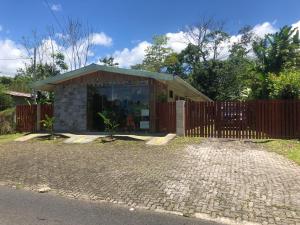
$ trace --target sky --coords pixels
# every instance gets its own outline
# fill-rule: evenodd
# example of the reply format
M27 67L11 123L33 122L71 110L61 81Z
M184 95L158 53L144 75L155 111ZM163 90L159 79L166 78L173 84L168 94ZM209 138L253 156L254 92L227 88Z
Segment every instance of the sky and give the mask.
M184 27L195 24L203 17L213 17L218 20L226 21L225 27L234 40L238 31L242 26L249 25L253 26L257 34L262 36L266 33L274 32L284 25L292 25L300 27L300 0L253 0L249 1L241 0L156 0L149 1L135 0L87 0L83 1L59 0L0 0L0 75L6 74L13 77L18 67L24 67L24 60L12 60L19 58L26 57L26 52L21 44L22 37L31 35L31 31L35 30L40 34L46 34L47 27L53 25L59 33L60 25L68 18L76 18L89 23L93 27L95 47L89 60L90 63L95 62L103 56L111 55L125 68L142 61L145 48L150 45L153 34L165 34L169 37L168 46L177 52L186 46L181 41L184 35Z

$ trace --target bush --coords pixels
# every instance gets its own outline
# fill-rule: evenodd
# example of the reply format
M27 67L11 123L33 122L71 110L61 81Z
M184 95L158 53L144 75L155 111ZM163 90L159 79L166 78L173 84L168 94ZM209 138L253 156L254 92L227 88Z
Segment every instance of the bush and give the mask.
M0 135L14 133L15 131L15 125L14 121L15 109L13 108L11 108L0 112Z
M13 101L12 97L6 94L5 93L5 89L0 83L0 111L4 110L13 106Z
M291 71L287 70L282 72L278 75L274 74L270 74L269 78L270 80L270 96L271 98L282 99L299 99L300 95L300 71L298 70Z

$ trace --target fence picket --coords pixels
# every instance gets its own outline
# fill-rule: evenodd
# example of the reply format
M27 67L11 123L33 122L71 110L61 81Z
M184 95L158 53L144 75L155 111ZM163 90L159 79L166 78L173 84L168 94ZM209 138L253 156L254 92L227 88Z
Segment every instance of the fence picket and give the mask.
M247 101L239 102L235 101L223 102L188 102L186 109L186 135L189 136L212 137L225 138L258 139L281 138L300 138L300 130L299 126L300 122L300 101L274 100L258 100L256 101Z

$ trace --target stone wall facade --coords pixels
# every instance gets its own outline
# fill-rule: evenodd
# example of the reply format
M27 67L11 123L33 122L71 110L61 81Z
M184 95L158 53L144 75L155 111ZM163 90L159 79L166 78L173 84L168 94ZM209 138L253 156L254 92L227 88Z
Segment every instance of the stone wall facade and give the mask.
M73 82L75 83L62 84L55 87L54 93L55 97L54 106L54 114L55 120L54 129L57 131L70 131L81 132L87 130L87 106L86 108L87 102L87 85L79 82Z
M82 132L88 131L87 112L87 87L90 85L98 85L106 83L124 83L140 81L148 81L150 86L150 131L155 132L155 120L156 122L155 106L157 95L160 91L162 85L165 86L164 84L160 84L159 82L152 79L147 78L130 76L111 73L101 72L96 72L94 73L88 74L82 77L72 79L64 82L55 86L54 93L55 97L54 106L54 112L55 122L54 127L55 131Z

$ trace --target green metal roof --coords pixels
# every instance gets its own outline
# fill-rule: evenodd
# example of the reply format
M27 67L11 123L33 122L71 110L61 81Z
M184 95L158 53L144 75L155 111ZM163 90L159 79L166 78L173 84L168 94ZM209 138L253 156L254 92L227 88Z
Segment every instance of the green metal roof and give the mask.
M33 88L39 89L46 85L56 84L71 79L87 74L98 71L102 71L127 75L143 77L151 78L159 80L173 80L173 76L169 74L163 73L152 72L140 70L126 69L114 67L106 66L95 64L90 64L88 66L62 74L42 80L38 81L33 84Z
M106 66L95 64L91 64L79 69L68 72L52 77L42 80L36 82L31 86L35 89L42 90L51 90L53 85L75 78L88 74L99 71L109 72L114 73L135 76L150 78L162 81L176 83L184 88L189 90L194 95L199 96L209 101L211 101L209 98L197 90L185 81L179 77L169 74L164 73L152 72L141 70L127 69L114 67Z

